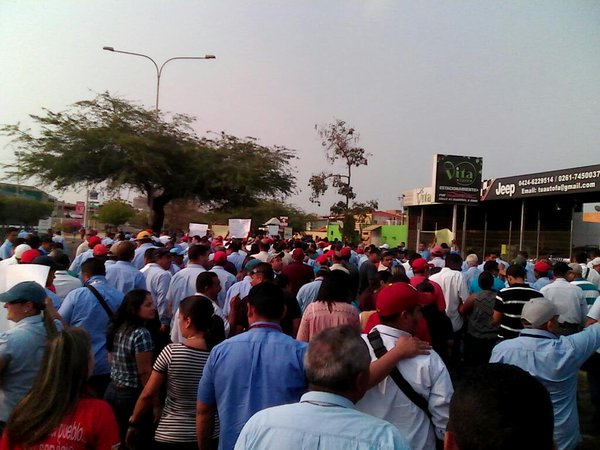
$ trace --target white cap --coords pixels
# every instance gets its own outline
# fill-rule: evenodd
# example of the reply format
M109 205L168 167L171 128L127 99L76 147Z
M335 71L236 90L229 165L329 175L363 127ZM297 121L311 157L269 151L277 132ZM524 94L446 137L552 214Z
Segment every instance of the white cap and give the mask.
M19 259L22 257L23 253L29 250L31 250L31 247L27 244L19 244L15 249L14 254L15 258Z
M540 297L532 299L523 306L521 318L529 323L534 327L537 327L551 320L555 316L559 315L557 308L551 301L543 297Z

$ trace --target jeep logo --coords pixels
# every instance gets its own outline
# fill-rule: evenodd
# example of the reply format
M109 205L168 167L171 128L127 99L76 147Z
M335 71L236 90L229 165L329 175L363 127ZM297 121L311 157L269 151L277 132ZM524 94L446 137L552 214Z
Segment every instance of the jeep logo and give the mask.
M503 185L499 182L497 187L495 191L496 195L507 195L512 197L516 191L516 187L515 184L511 184Z

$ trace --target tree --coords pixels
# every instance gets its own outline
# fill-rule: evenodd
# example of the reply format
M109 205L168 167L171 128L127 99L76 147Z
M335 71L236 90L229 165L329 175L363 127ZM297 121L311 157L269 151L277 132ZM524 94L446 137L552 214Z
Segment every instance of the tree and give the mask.
M100 222L110 225L118 226L124 224L136 215L136 210L130 205L124 201L119 199L115 199L104 203L99 209L98 212L97 217Z
M310 200L320 206L320 199L330 186L337 189L337 193L342 196L344 200L338 201L330 207L330 211L334 216L343 216L343 224L342 231L344 238L349 241L356 241L355 230L355 217L365 215L378 208L378 203L373 200L362 203L353 201L356 197L352 184L352 169L367 165L370 154L366 153L365 149L358 146L360 136L353 127L348 127L345 121L338 119L333 123L322 126L316 125L315 127L322 140L327 162L332 165L341 162L345 167L345 173L322 172L311 176L309 183L311 190L311 196Z
M264 199L286 197L295 190L295 178L289 166L295 156L292 150L279 146L268 147L261 145L253 138L241 139L222 133L213 138L198 137L191 128L194 119L186 115L176 114L168 122L164 116L104 92L94 99L76 102L69 111L56 113L45 109L43 115L31 117L41 130L38 135L17 125L5 125L0 131L13 138L19 163L7 166L11 177L37 177L42 184L61 190L76 187L92 187L102 184L109 190L116 191L122 188L131 188L145 194L151 213L152 228L157 231L162 228L166 205L175 199L195 199L210 208L224 208L255 204Z
M36 225L40 219L49 217L52 213L53 207L52 203L48 202L16 197L0 196L0 223L11 224Z

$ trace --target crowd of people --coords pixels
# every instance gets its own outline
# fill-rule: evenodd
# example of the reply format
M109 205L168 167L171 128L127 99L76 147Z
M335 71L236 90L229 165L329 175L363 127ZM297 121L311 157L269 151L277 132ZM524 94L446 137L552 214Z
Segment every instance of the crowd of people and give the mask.
M415 252L400 246L355 246L309 238L287 240L258 234L249 239L224 239L220 236L176 236L144 230L132 235L87 231L77 249L70 250L60 232L40 236L10 228L0 249L1 265L41 265L49 268L45 286L25 280L0 295L13 326L0 334L0 449L294 449L437 449L575 449L581 440L577 403L579 368L586 369L596 425L600 422L600 255L578 253L572 262L529 259L524 251L508 263L495 253L464 255L453 246L421 243Z

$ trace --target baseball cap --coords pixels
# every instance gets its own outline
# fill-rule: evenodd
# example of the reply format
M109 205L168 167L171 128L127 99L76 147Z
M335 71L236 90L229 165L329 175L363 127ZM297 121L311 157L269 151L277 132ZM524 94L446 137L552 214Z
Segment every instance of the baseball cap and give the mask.
M30 301L37 304L44 304L47 295L45 289L38 283L31 281L23 281L25 282L18 283L6 292L0 295L0 302L7 303L13 302L21 300Z
M539 261L534 264L534 270L540 273L547 273L551 268L551 266L545 261Z
M413 272L419 273L424 271L428 268L434 267L432 266L434 265L429 263L423 258L416 258L411 262L411 266L413 270Z
M89 248L93 249L95 246L101 243L101 239L97 236L93 235L95 236L90 236L87 241L88 241L88 244Z
M283 258L285 255L284 251L272 254L269 255L267 261L268 262L270 263L273 259L278 258L276 257Z
M171 254L177 256L182 256L186 253L185 252L182 248L178 247L173 247L170 251Z
M259 260L255 258L251 258L246 264L243 269L247 272L249 272L253 270L256 266L262 262L262 261Z
M441 246L434 246L431 251L431 254L435 256L439 256L443 255L443 250Z
M34 249L31 249L24 252L21 257L21 263L29 264L33 262L33 260L40 256L41 256L41 254L38 250Z
M300 248L296 248L292 251L292 255L291 255L293 259L302 259L306 256L305 255L304 251Z
M14 255L16 259L21 259L22 255L27 251L32 249L31 248L28 244L20 244L15 248Z
M214 253L213 260L216 263L225 263L227 260L227 254L223 251L218 251Z
M104 256L108 254L108 249L105 245L101 244L98 244L93 247L93 256Z
M600 265L600 257L598 257L594 258L591 262L590 260L590 265L593 266Z
M146 230L142 230L137 234L136 239L137 240L151 239L152 235L147 231Z
M351 256L351 248L349 247L343 247L340 251L340 256L343 258L347 258Z
M52 270L56 270L59 268L58 267L56 263L51 257L44 255L40 256L39 256L32 261L32 264L43 265L48 267Z
M532 299L525 304L522 309L521 318L529 323L534 327L537 327L549 321L555 316L559 315L557 308L551 301L543 297L539 297Z
M407 283L402 282L398 282L385 286L378 294L376 300L376 309L380 316L390 316L402 313L400 312L411 310L419 304L419 296L417 291L414 287Z

